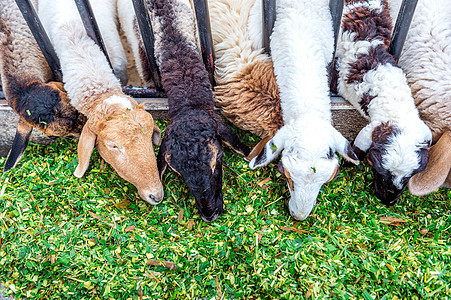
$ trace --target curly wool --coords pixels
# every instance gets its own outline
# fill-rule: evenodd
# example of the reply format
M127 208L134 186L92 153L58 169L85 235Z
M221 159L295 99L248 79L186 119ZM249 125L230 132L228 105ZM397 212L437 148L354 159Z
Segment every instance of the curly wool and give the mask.
M263 51L262 47L253 48L248 21L254 1L234 0L209 0L209 6L215 55L215 77L217 84L215 88L216 105L221 108L222 114L230 121L239 128L253 132L263 138L271 137L283 126L283 122L278 88L271 59Z

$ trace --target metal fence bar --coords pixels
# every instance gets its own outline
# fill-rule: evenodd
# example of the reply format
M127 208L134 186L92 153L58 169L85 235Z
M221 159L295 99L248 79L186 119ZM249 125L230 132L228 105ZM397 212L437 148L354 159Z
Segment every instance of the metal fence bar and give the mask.
M336 64L335 56L338 39L339 31L340 33L342 15L344 6L344 0L330 0L329 3L330 12L331 12L332 21L334 37L334 47L332 59L328 67L329 77L329 82L331 89L331 95L334 96L336 92L336 85L338 79L334 73L335 69L335 62Z
M44 56L56 79L58 81L62 82L62 75L60 63L57 55L43 26L42 25L32 4L29 0L16 0L16 4L17 4L23 16L35 39Z
M143 42L147 58L150 68L152 80L153 80L156 88L161 91L163 90L159 70L155 59L154 50L154 46L155 40L153 32L149 14L145 0L133 0L133 4L138 23L142 37Z
M215 68L214 63L215 58L214 54L213 45L210 22L207 0L194 0L194 8L197 22L202 55L203 61L209 75L209 79L213 87L215 86L214 72Z
M75 0L76 5L80 15L87 34L91 38L93 39L96 44L100 47L106 58L112 70L113 68L109 57L104 43L98 26L93 13L89 0Z
M392 54L396 62L399 60L406 37L414 14L417 4L418 0L403 0L398 14L395 26L393 30L392 36L388 50L390 54Z
M263 21L263 47L268 55L270 55L270 37L272 33L276 16L276 0L261 0L264 2L262 3L263 15L262 13L263 18L262 23Z
M154 88L144 87L136 87L122 86L122 91L126 94L134 98L165 98L166 94L164 92Z
M335 53L337 44L339 31L340 31L342 15L344 4L344 0L330 0L329 2L329 6L331 13L332 21L333 25L334 39L334 48L333 57L335 57Z

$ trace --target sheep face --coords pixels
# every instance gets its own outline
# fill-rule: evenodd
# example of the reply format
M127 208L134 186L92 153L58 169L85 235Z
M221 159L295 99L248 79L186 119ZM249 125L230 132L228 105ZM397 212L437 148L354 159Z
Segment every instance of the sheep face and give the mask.
M73 107L70 104L70 100L63 88L63 83L55 82L44 83L40 81L31 80L25 81L26 77L18 79L7 76L4 86L8 101L11 106L20 117L12 147L4 167L4 172L8 171L16 166L23 154L28 144L32 129L37 128L51 138L62 137L60 136L78 137L86 120L86 118Z
M162 177L168 166L176 173L182 176L192 194L195 198L197 208L202 219L207 222L211 222L218 218L223 212L222 173L223 150L221 141L224 141L243 154L248 154L247 147L240 144L234 133L229 129L211 117L207 112L201 111L192 111L184 115L178 115L172 123L167 127L158 156L158 166Z
M147 202L154 205L159 203L163 197L163 188L158 175L157 165L152 143L159 144L161 135L160 130L154 122L152 116L140 107L134 110L128 110L124 109L116 110L108 115L93 128L93 124L89 121L83 129L78 148L79 164L74 175L80 178L86 170L88 165L90 155L95 145L103 159L111 165L122 178L135 185L141 198Z
M288 124L281 128L276 134L265 146L260 154L251 160L250 167L253 169L267 164L282 152L281 164L279 162L279 170L286 176L291 196L289 203L290 214L297 220L302 220L306 219L313 209L317 196L322 185L332 180L338 173L338 158L334 152L338 152L347 159L357 164L358 162L356 155L352 151L349 142L327 122L315 123L310 122L306 124L315 124L315 126L310 126L303 123Z
M423 122L410 127L414 129L413 131L401 126L386 122L376 126L371 130L371 123L359 133L354 145L356 152L368 153L367 159L368 163L372 166L374 177L373 183L376 196L380 199L382 203L388 206L394 205L401 195L405 188L410 178L417 173L421 172L426 166L429 158L428 149L431 139L431 132ZM365 147L365 144L370 146Z

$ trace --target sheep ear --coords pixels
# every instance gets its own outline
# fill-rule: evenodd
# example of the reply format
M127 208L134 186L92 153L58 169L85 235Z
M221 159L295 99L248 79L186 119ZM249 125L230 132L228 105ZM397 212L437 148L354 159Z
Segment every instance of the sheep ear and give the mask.
M343 156L346 160L358 165L360 161L359 160L357 156L354 152L351 145L346 138L343 137L342 134L335 129L332 130L334 130L335 138L335 150Z
M168 166L168 162L167 160L168 156L166 155L167 149L166 140L163 138L162 142L160 146L159 152L157 158L157 165L159 172L161 182L163 180L163 176Z
M271 140L272 137L269 136L261 140L260 141L252 150L249 155L245 158L246 160L250 161L258 155L259 155L268 141Z
M408 184L409 190L411 194L419 196L425 195L433 192L439 189L442 185L446 185L450 173L451 165L451 132L446 132L441 137L437 143L429 149L429 160L425 169L411 178Z
M155 122L154 123L152 139L154 145L160 146L161 144L161 131Z
M26 148L29 142L29 139L32 132L33 127L26 123L23 119L19 119L17 126L16 133L15 137L13 141L12 147L8 155L3 171L6 172L15 167L23 155Z
M354 141L353 146L354 153L356 153L359 159L362 160L365 156L372 143L371 135L373 127L369 124L363 128L359 133Z
M89 122L83 128L78 144L78 150L77 148L79 162L74 174L76 177L81 178L84 174L88 168L91 155L95 145L96 139L96 135L89 127Z
M244 144L240 141L238 137L233 131L223 124L218 122L219 126L219 134L223 141L236 152L245 156L249 155L249 148Z
M268 164L279 155L284 148L284 143L281 134L281 130L279 130L274 137L267 142L263 147L256 145L262 149L260 153L250 161L249 165L252 170L258 167L262 167Z

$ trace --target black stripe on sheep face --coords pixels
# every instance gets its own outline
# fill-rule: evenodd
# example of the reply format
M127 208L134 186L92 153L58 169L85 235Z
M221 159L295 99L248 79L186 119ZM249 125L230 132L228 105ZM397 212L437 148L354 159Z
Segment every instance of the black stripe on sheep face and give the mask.
M66 136L71 137L78 137L86 120L85 116L79 113L75 108L70 105L70 101L66 93L63 88L63 84L58 82L43 83L39 81L26 80L22 78L18 80L12 78L5 78L5 92L9 104L20 117L17 127L16 134L9 154L4 167L4 172L8 171L16 166L23 154L28 144L31 133L33 128L37 128L51 138Z
M380 199L383 204L390 206L395 204L402 194L412 176L422 171L426 167L429 157L428 150L429 142L426 140L414 145L413 151L399 147L399 139L402 139L403 132L400 128L387 122L375 127L371 134L371 145L367 151L367 161L372 168L374 177L373 182L376 197ZM366 153L355 146L356 154L357 152L363 157Z
M222 173L223 152L222 141L229 145L236 151L245 155L249 154L249 149L239 141L235 133L225 126L214 119L206 111L192 111L183 116L178 116L167 128L158 155L158 166L161 178L168 166L176 173L182 176L192 194L195 198L197 208L202 219L207 222L211 222L218 218L223 212Z

